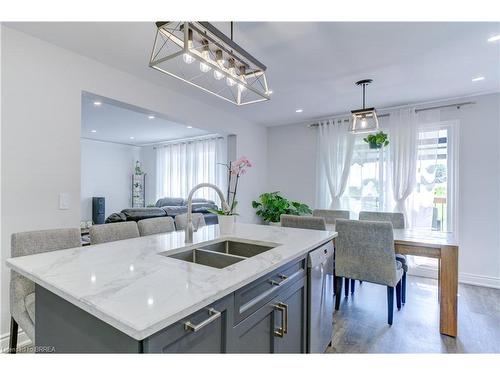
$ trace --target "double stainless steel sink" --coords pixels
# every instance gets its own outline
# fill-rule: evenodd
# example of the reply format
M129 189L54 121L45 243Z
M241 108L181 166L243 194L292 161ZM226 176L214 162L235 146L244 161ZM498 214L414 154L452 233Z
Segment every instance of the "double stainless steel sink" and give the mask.
M269 243L263 244L257 244L248 242L232 240L223 240L218 242L205 244L202 243L195 247L184 251L177 252L172 255L170 250L167 254L161 254L168 257L202 265L221 269L277 247L280 244L273 244Z

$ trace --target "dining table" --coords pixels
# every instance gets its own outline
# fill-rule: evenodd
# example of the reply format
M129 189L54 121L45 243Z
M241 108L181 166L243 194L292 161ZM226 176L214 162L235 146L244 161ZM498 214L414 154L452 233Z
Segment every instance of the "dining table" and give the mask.
M457 312L458 276L458 258L459 248L456 236L452 233L421 229L393 229L395 253L409 255L424 257L433 258L438 260L438 296L440 308L440 333L452 337L457 337ZM335 225L327 225L327 230L335 231Z

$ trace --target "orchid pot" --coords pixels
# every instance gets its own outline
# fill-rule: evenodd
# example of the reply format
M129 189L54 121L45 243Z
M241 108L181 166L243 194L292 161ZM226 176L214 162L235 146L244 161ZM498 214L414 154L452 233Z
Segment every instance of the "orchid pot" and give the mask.
M233 233L236 215L218 215L218 221L220 233L221 235L225 235Z

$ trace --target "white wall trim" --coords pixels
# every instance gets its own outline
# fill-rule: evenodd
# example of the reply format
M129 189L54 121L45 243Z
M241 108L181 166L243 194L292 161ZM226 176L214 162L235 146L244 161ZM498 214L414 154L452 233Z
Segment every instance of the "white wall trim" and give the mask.
M10 333L7 333L1 336L0 337L0 353L7 353L9 349L9 345ZM18 334L18 338L17 347L18 348L31 344L31 341L26 334L22 329L20 329Z
M493 277L474 274L466 273L459 273L459 282L461 283L485 287L500 289L500 277Z
M486 276L461 272L463 273L459 273L459 283L478 286L491 288L500 289L500 278L496 277ZM414 276L436 279L438 274L437 268L429 266L421 265L422 266L410 267L408 274Z

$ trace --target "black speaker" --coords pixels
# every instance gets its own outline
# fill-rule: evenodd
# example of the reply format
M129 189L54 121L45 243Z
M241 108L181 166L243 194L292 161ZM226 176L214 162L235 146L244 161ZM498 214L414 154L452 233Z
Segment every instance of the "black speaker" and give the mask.
M103 197L93 197L92 200L92 219L94 224L104 224L105 218L105 198Z

